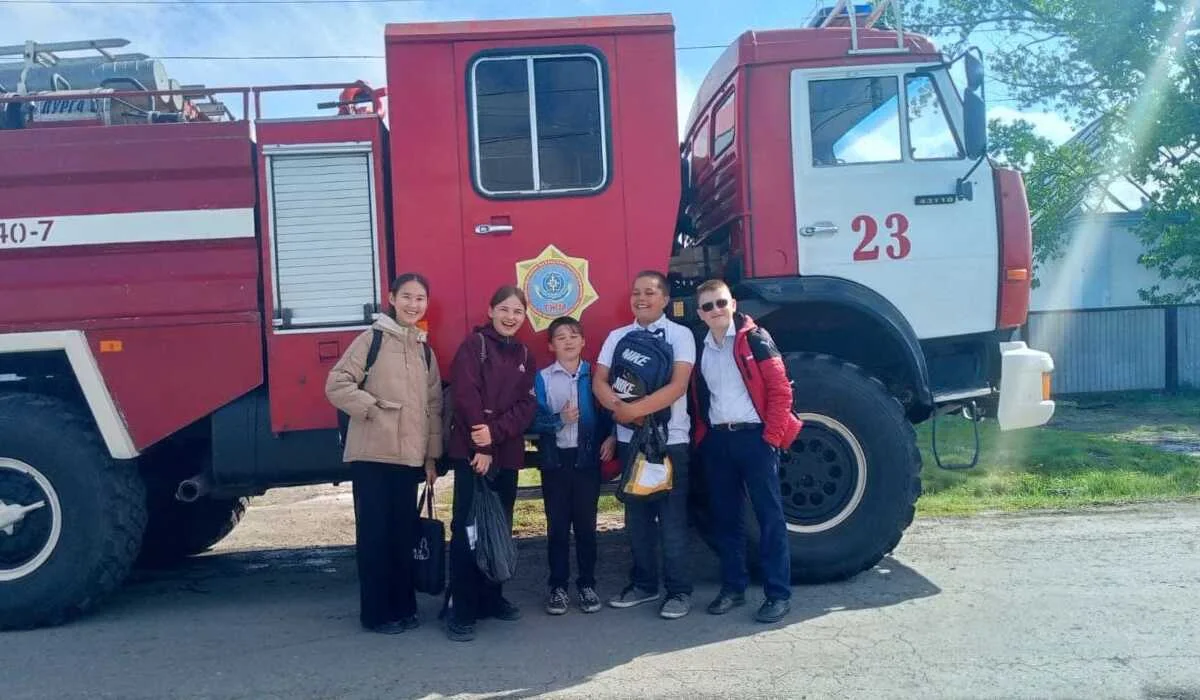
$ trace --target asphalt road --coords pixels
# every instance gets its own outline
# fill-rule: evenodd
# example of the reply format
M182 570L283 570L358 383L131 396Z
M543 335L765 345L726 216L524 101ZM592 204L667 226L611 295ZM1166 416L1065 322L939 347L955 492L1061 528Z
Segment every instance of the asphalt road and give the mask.
M717 619L701 609L716 590L713 558L697 543L698 609L682 621L660 621L651 607L551 618L541 612L545 550L541 540L521 541L521 572L509 592L526 612L519 623L484 622L473 645L448 642L433 619L439 601L422 595L423 628L394 638L359 632L352 549L342 546L216 552L171 571L143 572L101 611L63 628L0 635L0 698L228 698L525 697L871 697L1200 698L1200 551L1200 504L1128 508L1069 515L1009 516L917 521L892 560L846 583L795 589L795 611L786 624L771 628L750 621L753 605ZM601 594L614 593L628 564L622 532L612 532L603 540Z

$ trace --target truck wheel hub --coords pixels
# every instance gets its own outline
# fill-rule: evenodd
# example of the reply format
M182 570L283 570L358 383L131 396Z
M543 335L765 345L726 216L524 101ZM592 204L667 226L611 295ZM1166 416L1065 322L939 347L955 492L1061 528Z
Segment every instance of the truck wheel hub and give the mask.
M805 425L800 434L780 459L780 484L784 511L790 532L817 533L834 528L850 516L861 503L866 483L866 459L860 442L845 425L829 417L817 414L799 414Z
M22 461L0 457L0 582L20 579L34 572L48 560L58 543L62 524L62 510L56 491L42 473Z

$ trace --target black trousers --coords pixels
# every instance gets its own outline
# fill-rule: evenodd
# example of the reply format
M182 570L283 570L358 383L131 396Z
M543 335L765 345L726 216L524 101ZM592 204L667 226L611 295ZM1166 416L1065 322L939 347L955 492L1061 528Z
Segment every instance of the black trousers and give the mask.
M576 584L579 588L595 586L595 567L597 555L596 531L598 502L600 487L600 474L597 468L576 468L577 449L562 449L560 453L561 467L554 469L546 469L541 472L543 500L548 526L548 553L550 573L548 583L550 588L567 588L570 574L569 554L571 533L574 529L578 575Z
M416 614L416 598L413 583L413 562L412 551L418 523L417 488L424 478L424 471L416 468L371 462L351 462L356 533L356 554L360 591L360 621L366 628L397 621Z
M485 578L475 562L474 553L471 549L466 528L470 521L475 483L475 474L467 462L461 461L454 464L454 485L450 551L450 609L454 622L461 625L474 624L478 618L489 616L494 606L502 597L502 584L495 584ZM497 492L504 507L511 528L517 488L518 472L514 470L500 469L493 472L495 478L489 478L488 482L492 489Z

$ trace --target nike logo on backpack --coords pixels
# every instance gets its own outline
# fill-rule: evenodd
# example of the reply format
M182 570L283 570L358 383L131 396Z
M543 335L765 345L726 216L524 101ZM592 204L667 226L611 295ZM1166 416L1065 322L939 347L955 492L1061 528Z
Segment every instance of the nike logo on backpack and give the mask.
M649 357L631 349L627 349L622 353L621 358L625 361L643 368L650 360Z

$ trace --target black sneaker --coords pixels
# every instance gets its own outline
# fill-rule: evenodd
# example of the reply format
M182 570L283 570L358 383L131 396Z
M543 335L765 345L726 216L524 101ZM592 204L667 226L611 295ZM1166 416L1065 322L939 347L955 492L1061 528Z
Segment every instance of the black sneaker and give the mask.
M600 611L602 606L601 601L593 587L586 586L579 589L579 602L581 610L585 613L595 613Z
M490 608L489 612L489 616L495 619L506 621L515 621L521 618L521 612L518 606L517 606L501 596Z
M420 626L420 622L418 616L414 614L399 621L405 631L416 629Z
M403 633L407 628L404 626L402 621L392 621L394 622L383 623L378 625L367 627L368 630L379 634L394 635Z
M778 600L766 599L757 612L755 618L758 622L767 623L775 623L780 621L789 613L791 608L789 600Z
M746 601L744 593L735 593L722 590L715 599L711 602L707 608L708 613L714 615L722 615L727 613L734 608L745 604Z
M475 625L459 624L455 622L450 616L447 616L445 627L448 639L454 641L465 642L472 641L475 637Z
M546 605L546 612L551 615L562 615L568 612L569 604L569 597L567 591L561 587L554 587L550 593Z
M628 608L652 601L657 600L659 596L657 592L651 592L634 585L629 585L624 589L620 595L609 600L609 606L616 608Z

